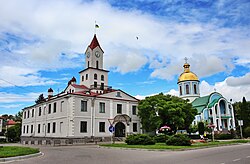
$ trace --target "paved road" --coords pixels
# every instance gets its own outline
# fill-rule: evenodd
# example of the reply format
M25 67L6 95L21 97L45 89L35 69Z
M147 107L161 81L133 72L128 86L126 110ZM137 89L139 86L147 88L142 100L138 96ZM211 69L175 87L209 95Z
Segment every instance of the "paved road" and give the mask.
M113 148L112 149L106 148L100 148L96 145L76 146L52 147L48 147L42 146L38 148L45 154L42 156L18 161L8 162L15 164L80 164L133 164L225 164L250 164L250 144L241 144L243 145L238 145L218 147L185 151L158 151L136 150L128 150Z

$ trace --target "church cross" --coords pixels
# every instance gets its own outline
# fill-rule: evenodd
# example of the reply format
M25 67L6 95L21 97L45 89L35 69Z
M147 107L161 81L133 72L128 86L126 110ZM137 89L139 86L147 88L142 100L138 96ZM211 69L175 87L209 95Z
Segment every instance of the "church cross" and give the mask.
M186 57L184 58L185 62L186 64L188 59L187 57Z

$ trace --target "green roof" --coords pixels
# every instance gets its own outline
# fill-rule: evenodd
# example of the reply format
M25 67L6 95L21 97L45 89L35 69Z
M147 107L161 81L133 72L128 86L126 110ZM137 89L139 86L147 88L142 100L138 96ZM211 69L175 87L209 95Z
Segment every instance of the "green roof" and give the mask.
M214 99L210 104L209 102L208 108L210 108L214 106L218 101L220 99Z

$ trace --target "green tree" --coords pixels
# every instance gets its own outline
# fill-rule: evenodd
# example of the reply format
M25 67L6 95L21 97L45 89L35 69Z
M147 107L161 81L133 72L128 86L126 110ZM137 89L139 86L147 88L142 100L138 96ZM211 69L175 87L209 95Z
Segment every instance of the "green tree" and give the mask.
M186 100L184 100L178 97L169 95L165 95L161 92L160 94L148 97L147 97L143 100L140 101L138 107L138 115L141 119L142 127L146 132L150 132L154 131L164 125L166 125L170 126L172 130L182 129L186 129L187 131L194 118L197 113L197 110L193 108L191 104Z
M15 115L13 120L17 122L22 122L22 119L23 111L20 111Z
M9 142L16 142L20 141L21 129L21 125L22 124L18 123L17 124L9 128L8 129L6 134L6 138L7 137Z
M199 122L198 125L198 131L200 135L204 135L205 127L203 122Z
M36 101L34 102L37 104L41 103L46 101L46 100L43 95L44 94L40 94Z

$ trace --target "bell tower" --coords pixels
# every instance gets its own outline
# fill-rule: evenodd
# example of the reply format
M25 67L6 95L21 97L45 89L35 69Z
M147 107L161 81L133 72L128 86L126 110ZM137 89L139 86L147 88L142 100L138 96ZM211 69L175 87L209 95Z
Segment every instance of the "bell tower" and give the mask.
M103 56L104 52L101 47L95 34L90 44L87 48L85 52L85 69L79 72L80 76L80 85L84 85L89 88L98 92L96 93L101 93L103 89L104 90L107 89L108 85L108 73L109 71L103 69Z

